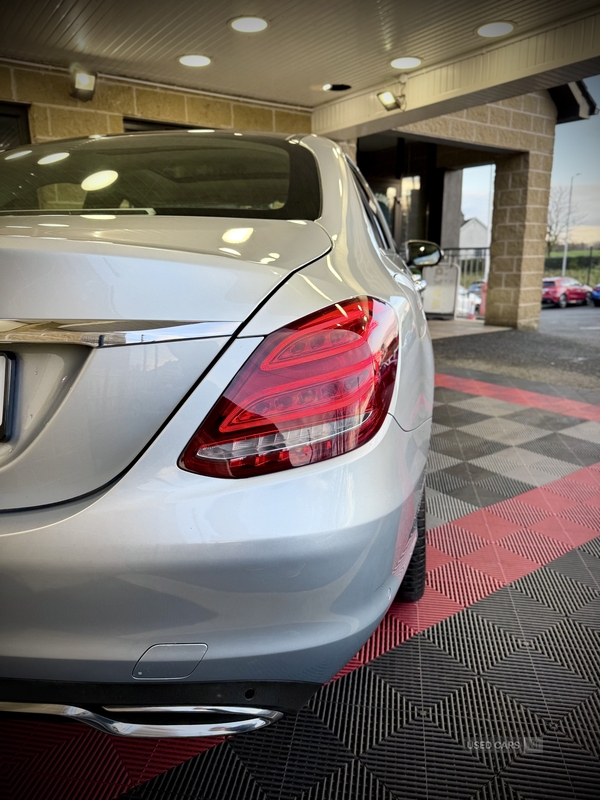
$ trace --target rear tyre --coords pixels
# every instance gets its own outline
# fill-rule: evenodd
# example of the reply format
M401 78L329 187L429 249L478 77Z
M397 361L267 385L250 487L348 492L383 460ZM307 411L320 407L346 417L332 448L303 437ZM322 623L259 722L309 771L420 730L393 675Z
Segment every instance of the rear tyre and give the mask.
M563 309L567 307L568 303L567 296L564 294L560 296L557 304L559 308Z
M586 306L592 306L594 303L591 291L586 294L585 300L584 302Z
M395 598L397 602L416 602L423 596L425 588L426 566L426 521L425 517L426 511L425 489L424 488L417 516L417 537L412 556L401 585Z

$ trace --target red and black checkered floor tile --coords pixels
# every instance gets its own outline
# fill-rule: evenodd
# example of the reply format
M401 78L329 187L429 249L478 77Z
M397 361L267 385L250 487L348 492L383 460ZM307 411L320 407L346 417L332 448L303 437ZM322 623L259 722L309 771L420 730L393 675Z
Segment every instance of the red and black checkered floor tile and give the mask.
M285 719L264 731L216 740L121 740L81 726L19 721L5 724L0 745L4 766L0 768L0 798L80 800L190 800L427 800L582 800L600 797L600 407L553 388L552 395L501 382L498 375L486 381L455 375L438 375L431 454L428 466L428 567L426 595L417 604L394 604L374 635L333 682L324 687L296 717Z

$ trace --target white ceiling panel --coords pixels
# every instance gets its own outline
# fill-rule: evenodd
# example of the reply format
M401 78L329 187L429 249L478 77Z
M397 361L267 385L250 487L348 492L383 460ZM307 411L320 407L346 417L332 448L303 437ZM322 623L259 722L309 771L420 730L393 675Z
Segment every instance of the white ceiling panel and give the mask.
M427 67L456 59L500 40L483 40L475 30L485 23L507 19L515 24L514 37L598 7L587 0L469 0L245 0L209 0L20 0L4 4L0 14L0 56L67 67L74 60L100 72L203 90L312 107L333 99L332 94L313 89L327 83L348 83L355 92L393 79L398 73L389 66L393 57L418 56ZM227 22L239 15L260 15L270 23L266 31L247 35L232 30ZM178 64L179 56L192 53L210 56L212 64L195 70Z

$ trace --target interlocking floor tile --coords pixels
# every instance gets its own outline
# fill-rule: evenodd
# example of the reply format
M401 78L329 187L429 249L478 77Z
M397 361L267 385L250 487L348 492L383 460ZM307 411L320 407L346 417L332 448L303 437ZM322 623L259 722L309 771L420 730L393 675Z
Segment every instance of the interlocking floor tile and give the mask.
M590 554L600 558L600 536L598 536L581 545L578 549L582 551Z
M488 544L488 540L485 539L452 523L448 523L429 530L427 536L427 542L449 556L458 557L463 556ZM428 563L428 571L431 571L430 566Z
M549 517L529 526L532 530L563 542L567 544L572 548L580 546L588 542L596 537L597 533L588 527L584 526L558 515Z
M361 756L361 760L395 796L409 800L468 800L481 786L493 779L493 773L468 751L430 721L419 718Z
M580 423L591 425L597 425L597 423L584 423L584 420L578 420L572 416L545 411L534 408L526 408L512 413L505 418L523 424L541 428L551 431L562 431L567 428L573 427Z
M488 397L471 396L467 399L454 401L454 404L461 408L478 412L491 416L498 417L509 415L521 410L529 410L527 406L520 406L514 403L504 401L499 399Z
M555 458L583 466L587 466L598 461L598 445L559 433L552 433L543 437L522 444L521 447L548 457Z
M438 470L438 471L428 474L426 478L426 486L431 489L443 493L449 493L457 489L463 488L468 485L468 481L453 475L447 473L446 470Z
M521 705L514 699L484 678L480 677L461 686L456 692L449 695L433 709L432 721L473 754L496 774L519 754L524 739L542 736L544 732L543 722L533 711ZM478 747L478 743L483 743L484 747Z
M369 664L366 669L374 672L414 705L421 708L435 704L468 682L475 678L475 674L434 644L421 634L400 647L390 651Z
M429 573L438 567L454 559L453 558L440 550L438 548L431 544L429 537L429 530L428 533L428 540L426 546L426 568Z
M600 760L600 726L598 722L600 718L600 691L597 691L577 706L561 720L561 728L569 738L575 741L593 756Z
M498 541L522 528L522 524L504 518L494 513L489 509L481 509L460 519L460 527L473 532L489 541Z
M426 585L424 595L418 603L393 603L388 613L402 621L409 627L418 632L425 630L462 610L464 606Z
M560 514L561 517L574 521L581 525L588 527L597 534L600 530L600 508L579 504L570 508L563 510Z
M358 755L381 741L411 721L411 707L409 702L392 682L382 679L379 672L369 667L365 667L327 685L310 701L309 706L314 713L344 744L349 750ZM407 644L397 650L403 651L411 644ZM372 663L376 664L381 659L377 659Z
M503 499L511 498L529 491L533 484L523 480L518 480L501 474L497 474L479 482L478 487L488 489L500 496Z
M431 489L427 492L426 501L428 528L430 524L430 516L435 517L438 524L443 524L451 521L457 518L470 514L476 507L459 499L449 495Z
M504 538L498 543L501 547L509 550L514 553L525 557L536 563L536 566L545 564L559 557L570 550L570 546L562 542L527 529L522 529Z
M519 500L529 505L545 511L549 514L558 514L565 510L577 505L579 501L568 498L543 488L537 488L523 493Z
M260 731L244 734L238 734L229 740L229 744L268 797L280 800L291 800L354 758L352 753L309 709L305 708L295 716L285 717L276 724Z
M403 642L408 640L415 634L415 630L408 625L404 620L392 613L388 613L365 644L358 653L356 657L361 664L366 663L390 649L399 645ZM396 604L400 606L410 605L408 604Z
M485 480L487 478L493 477L496 473L477 465L472 462L465 461L453 466L444 469L443 473L450 476L455 477L469 484Z
M510 551L502 547L501 542L488 544L484 547L460 558L462 562L490 576L503 585L522 577L537 569L539 565L528 558Z
M479 790L470 800L525 800L525 798L514 789L508 783L498 776L495 776L493 780L483 786Z
M548 568L552 569L594 589L600 593L600 559L586 553L577 550L573 550L548 564Z
M581 481L577 479L581 471L580 470L545 487L545 491L565 497L583 503L596 497L598 493L597 487Z
M393 796L390 792L376 777L373 773L369 772L360 760L356 759L347 763L323 780L301 794L298 800L393 800ZM232 796L231 800L238 800Z
M532 598L562 614L567 615L574 613L588 603L600 596L600 591L596 591L583 584L547 567L542 567L534 573L528 575L514 582L512 586Z
M501 449L505 446L498 442L491 441L485 438L464 432L464 428L431 437L431 448L436 451L462 460L469 460L494 453Z
M246 800L267 800L268 796L261 788L243 763L229 745L225 743L164 773L153 779L144 783L125 796L121 796L121 800L190 800L194 798L201 800L230 800L233 796ZM51 796L47 794L44 798L50 800ZM51 800L63 800L57 797ZM83 800L85 795L79 795Z
M452 428L459 428L463 426L480 422L489 418L489 414L481 413L451 405L446 405L438 407L434 410L433 418L434 422Z
M451 429L452 427L441 424L432 421L431 430L431 434L434 435L444 433Z
M459 401L471 399L473 395L446 387L436 386L434 392L434 401L445 404L449 403L453 404Z
M480 483L475 483L461 489L453 490L452 496L464 502L468 503L472 506L481 508L496 504L504 500L504 496L490 489L486 488Z
M564 428L562 432L566 435L580 439L581 439L587 442L593 442L600 445L600 424L592 421L586 421L579 424Z
M568 670L536 650L527 648L515 652L489 669L484 674L485 679L500 689L522 705L531 710L540 717L551 720L556 720L570 712L576 706L597 690L595 686L575 673Z
M431 450L430 451L428 457L426 471L429 473L461 463L459 459Z
M545 436L549 433L549 431L529 425L525 425L505 417L470 424L462 427L461 431L470 434L503 444L504 446L509 445L513 446L520 445Z
M503 501L493 506L490 510L496 515L508 520L521 526L531 526L538 522L547 518L551 515L550 511L545 509L541 509L526 503L517 498L512 498Z
M564 617L560 614L517 590L513 586L508 586L472 605L469 610L520 639L531 639L543 633L547 630L563 621Z
M572 620L585 626L590 627L600 633L600 597L599 599L594 600L581 608L571 616Z
M578 745L559 733L545 735L542 740L543 748L541 752L531 751L513 761L502 773L502 778L529 800L596 800L600 794L600 763Z
M519 645L517 638L486 619L467 609L443 621L425 632L424 636L472 671L480 674L517 649Z
M574 672L597 687L600 687L600 632L581 624L571 619L566 619L557 625L541 634L533 640L535 648L557 663Z
M462 605L467 606L502 587L502 583L496 579L460 561L454 561L446 564L427 574L426 581L427 585L433 588Z

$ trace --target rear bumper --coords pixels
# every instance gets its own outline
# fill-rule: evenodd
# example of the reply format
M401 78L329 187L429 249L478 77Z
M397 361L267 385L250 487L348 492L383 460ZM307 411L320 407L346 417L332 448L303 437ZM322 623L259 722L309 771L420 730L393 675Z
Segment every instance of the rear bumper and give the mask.
M413 548L412 526L427 453L430 422L408 434L389 416L377 436L364 447L336 459L289 472L239 482L204 478L177 470L171 453L165 462L160 438L120 482L98 497L57 508L4 516L0 545L0 606L5 611L0 622L0 679L131 685L132 691L145 691L150 684L133 676L134 667L144 652L158 643L207 644L206 654L192 671L180 677L177 664L161 685L181 687L237 682L324 683L355 654L379 622L395 594ZM11 684L3 681L0 692Z

